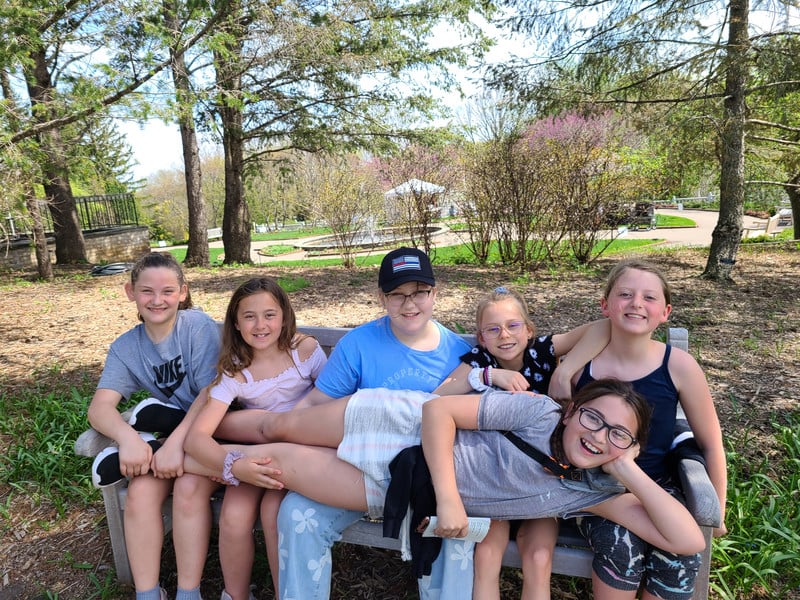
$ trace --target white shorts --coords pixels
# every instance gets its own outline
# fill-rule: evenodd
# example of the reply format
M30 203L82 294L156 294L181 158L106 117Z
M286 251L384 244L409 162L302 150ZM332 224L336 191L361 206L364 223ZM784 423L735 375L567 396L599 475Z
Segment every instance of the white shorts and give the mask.
M345 411L343 439L337 450L337 457L364 472L368 510L371 518L382 518L386 492L390 481L389 464L401 450L420 443L422 404L437 395L423 392L378 388L359 390L350 398Z

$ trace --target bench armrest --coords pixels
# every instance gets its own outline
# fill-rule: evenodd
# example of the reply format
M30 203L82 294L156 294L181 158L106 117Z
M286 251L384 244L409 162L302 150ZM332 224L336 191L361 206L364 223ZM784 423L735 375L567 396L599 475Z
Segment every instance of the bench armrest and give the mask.
M681 459L678 464L678 473L685 498L687 508L701 527L719 527L721 514L719 500L715 489L712 484L703 464L695 460L689 459Z
M103 450L104 448L115 445L114 441L110 438L101 434L93 429L88 429L81 434L74 443L74 450L76 455L93 458Z
M82 433L77 439L74 444L74 451L76 455L93 458L107 447L117 445L112 439L100 433L92 428L90 428ZM127 422L130 418L132 410L130 409L122 413L123 419Z

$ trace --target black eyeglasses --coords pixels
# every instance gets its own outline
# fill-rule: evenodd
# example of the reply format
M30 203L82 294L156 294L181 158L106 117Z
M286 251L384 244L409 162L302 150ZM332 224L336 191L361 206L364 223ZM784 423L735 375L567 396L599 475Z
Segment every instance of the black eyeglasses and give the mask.
M579 408L579 423L588 430L595 432L604 428L608 429L608 440L615 446L620 449L627 449L636 443L636 440L630 432L620 427L609 425L599 413L589 408Z
M422 304L430 295L433 289L428 289L426 290L418 290L409 294L405 294L397 292L387 293L384 294L388 305L397 308L402 307L409 299L416 304Z

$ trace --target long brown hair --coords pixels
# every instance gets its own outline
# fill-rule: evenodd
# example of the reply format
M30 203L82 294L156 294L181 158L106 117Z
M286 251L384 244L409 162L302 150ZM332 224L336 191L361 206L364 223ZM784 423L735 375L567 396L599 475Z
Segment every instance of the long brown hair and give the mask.
M637 420L637 431L633 433L641 450L646 446L650 424L652 409L650 405L642 395L635 391L631 383L612 378L602 378L589 383L576 392L573 396L568 410L563 411L563 415L551 436L551 449L555 457L562 462L566 462L563 446L564 418L570 418L584 404L597 398L607 395L617 396L632 408Z
M217 369L218 373L215 381L219 381L223 373L231 375L249 366L253 359L253 350L244 340L240 332L236 327L238 309L243 299L258 293L269 293L274 297L281 309L283 318L281 330L277 343L278 349L290 355L290 350L296 347L305 336L297 336L296 316L287 294L274 279L267 277L249 279L235 290L227 307L223 329L220 356Z

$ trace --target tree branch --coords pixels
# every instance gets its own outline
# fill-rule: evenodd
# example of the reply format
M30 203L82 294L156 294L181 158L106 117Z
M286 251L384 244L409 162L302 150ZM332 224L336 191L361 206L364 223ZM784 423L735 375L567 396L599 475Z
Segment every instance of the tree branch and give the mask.
M800 127L794 127L786 125L779 123L767 121L756 119L748 119L747 123L757 125L761 125L778 129L786 131L795 132L800 132Z
M748 184L776 185L784 188L789 187L800 188L800 184L794 184L786 182L773 181L767 180L746 180L745 183Z
M774 138L763 136L753 136L749 135L748 139L768 142L786 145L795 146L800 146L800 142L792 141L787 140L779 138Z
M105 108L114 104L129 94L133 92L166 68L170 66L172 58L168 59L154 66L145 76L133 80L129 85L102 99L95 105L66 116L33 125L17 133L9 138L9 143L16 143L35 136L54 128L62 127L94 114ZM223 0L223 6L209 20L203 28L174 53L177 56L183 55L210 31L217 23L224 14L229 0Z

